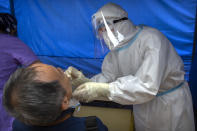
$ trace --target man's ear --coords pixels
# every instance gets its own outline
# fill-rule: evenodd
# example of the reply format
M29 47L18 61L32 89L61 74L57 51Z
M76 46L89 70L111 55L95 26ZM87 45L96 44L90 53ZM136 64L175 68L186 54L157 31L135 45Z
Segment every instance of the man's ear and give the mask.
M62 102L62 108L61 106L62 110L65 110L69 108L69 101L67 96L65 96Z

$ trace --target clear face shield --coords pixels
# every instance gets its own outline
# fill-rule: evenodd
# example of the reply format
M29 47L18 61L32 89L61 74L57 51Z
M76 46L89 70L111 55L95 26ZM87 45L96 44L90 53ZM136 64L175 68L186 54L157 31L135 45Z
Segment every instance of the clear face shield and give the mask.
M113 50L119 47L120 43L124 41L125 38L123 34L120 33L116 27L117 27L117 24L121 21L129 19L125 17L120 19L119 18L115 19L116 18L110 18L104 17L101 10L101 18L95 18L95 16L93 16L92 21L92 23L94 31L96 37L100 42L101 46L104 47L107 45L107 47L111 50Z

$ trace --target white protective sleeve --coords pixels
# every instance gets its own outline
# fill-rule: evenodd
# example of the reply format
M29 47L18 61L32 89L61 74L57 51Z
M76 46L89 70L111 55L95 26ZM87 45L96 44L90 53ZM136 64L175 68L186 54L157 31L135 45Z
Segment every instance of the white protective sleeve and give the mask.
M111 55L107 56L104 61L103 64L103 69L102 74L99 74L99 76L94 76L98 78L97 79L96 81L103 82L101 81L105 78L105 82L109 82L114 79L116 79L114 81L109 84L110 91L110 95L109 99L120 104L126 105L137 104L145 103L145 102L149 101L155 97L159 89L164 74L167 61L168 57L167 48L167 44L165 43L169 41L164 39L162 44L162 39L160 39L151 35L146 41L146 42L143 47L141 46L142 47L139 52L143 52L144 56L142 60L139 58L142 62L141 66L138 68L137 72L133 75L129 75L121 77L119 74L116 62L118 60ZM123 65L126 69L128 65L132 67L132 63L128 63L127 65ZM120 67L120 65L122 63L118 63ZM121 58L124 59L126 58Z
M109 83L115 81L118 76L118 71L117 73L118 65L119 64L117 64L115 56L110 53L108 53L105 58L102 64L102 72L96 75L91 78L91 81L96 82Z

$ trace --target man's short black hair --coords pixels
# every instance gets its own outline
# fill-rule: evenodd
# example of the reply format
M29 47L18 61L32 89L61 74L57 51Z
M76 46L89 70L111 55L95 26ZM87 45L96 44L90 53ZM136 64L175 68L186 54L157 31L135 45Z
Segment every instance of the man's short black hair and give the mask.
M35 69L36 68L19 68L13 73L7 82L4 87L3 98L3 104L7 111L13 116L17 119L27 124L34 125L46 125L56 120L61 113L61 107L63 99L66 94L66 92L64 88L62 88L62 87L58 81L47 82L43 82L35 79L37 73Z

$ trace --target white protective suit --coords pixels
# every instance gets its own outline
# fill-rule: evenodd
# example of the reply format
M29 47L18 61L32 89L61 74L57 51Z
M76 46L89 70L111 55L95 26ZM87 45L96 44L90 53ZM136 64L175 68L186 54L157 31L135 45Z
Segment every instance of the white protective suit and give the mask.
M125 38L123 42L121 42L117 48L108 53L103 62L102 67L102 72L92 78L92 81L98 82L109 83L109 92L110 90L109 100L125 105L134 105L133 108L136 131L195 131L194 123L192 101L190 91L187 82L184 81L184 67L183 63L170 42L163 34L156 29L145 26L136 26L129 20L116 23L114 29L119 31ZM102 10L103 15L115 16L119 17L123 14L127 16L127 13L117 5L110 3L103 7L94 15L94 19L99 19L99 14ZM168 93L164 93L162 96L157 96L160 92L165 92L177 86L183 82L182 86Z

